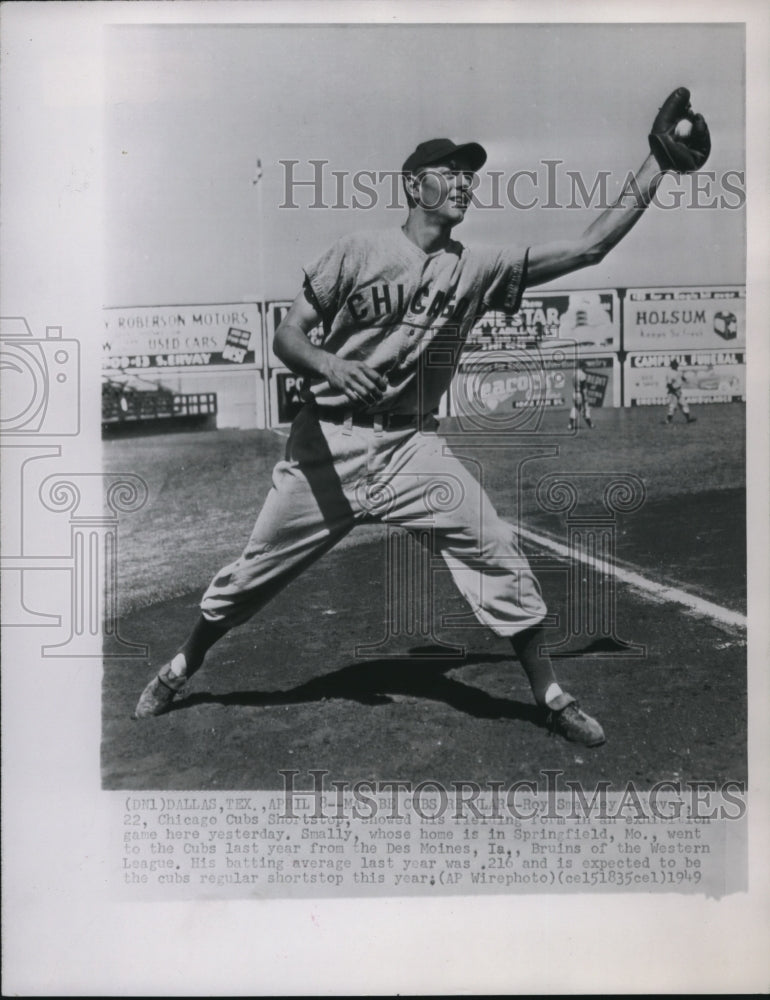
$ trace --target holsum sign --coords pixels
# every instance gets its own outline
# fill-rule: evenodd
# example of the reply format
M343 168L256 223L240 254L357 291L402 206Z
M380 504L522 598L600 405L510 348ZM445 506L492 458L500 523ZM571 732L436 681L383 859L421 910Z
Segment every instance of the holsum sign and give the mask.
M624 346L626 350L678 350L691 351L709 349L744 348L746 341L745 306L745 287L706 288L681 287L664 289L629 289L624 300Z

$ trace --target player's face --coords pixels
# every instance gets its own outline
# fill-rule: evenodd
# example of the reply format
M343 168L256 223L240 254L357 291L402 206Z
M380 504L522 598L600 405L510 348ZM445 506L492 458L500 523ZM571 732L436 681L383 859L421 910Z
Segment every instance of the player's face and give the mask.
M417 195L418 204L435 218L453 225L462 221L470 204L470 194L472 190L475 175L465 164L453 161L447 164L441 164L430 167L421 172L418 179L419 185Z

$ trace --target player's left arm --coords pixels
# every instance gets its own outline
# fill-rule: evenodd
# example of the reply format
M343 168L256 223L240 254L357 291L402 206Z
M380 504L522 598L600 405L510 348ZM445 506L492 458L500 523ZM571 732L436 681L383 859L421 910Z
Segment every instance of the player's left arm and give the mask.
M627 183L614 205L603 211L578 238L530 247L526 284L530 286L549 281L585 267L597 264L639 221L652 199L665 171L670 170L682 173L698 170L705 162L710 151L710 138L707 125L702 116L691 112L689 90L683 87L672 93L658 112L649 137L651 152L631 181ZM680 124L683 120L689 123L689 131L682 130Z
M526 283L527 287L550 281L580 269L600 263L606 255L637 223L650 203L662 176L660 169L654 157L650 155L635 176L635 184L625 190L614 205L607 209L576 239L550 242L546 244L532 246L529 251Z

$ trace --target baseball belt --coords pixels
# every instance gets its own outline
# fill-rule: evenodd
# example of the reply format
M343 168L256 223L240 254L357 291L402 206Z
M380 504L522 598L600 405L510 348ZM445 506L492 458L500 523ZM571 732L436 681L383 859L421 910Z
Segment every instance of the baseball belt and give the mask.
M368 428L388 430L405 429L411 427L419 428L425 423L434 423L436 418L435 412L423 415L394 413L375 413L357 412L347 408L329 408L317 407L316 411L319 419L335 423Z

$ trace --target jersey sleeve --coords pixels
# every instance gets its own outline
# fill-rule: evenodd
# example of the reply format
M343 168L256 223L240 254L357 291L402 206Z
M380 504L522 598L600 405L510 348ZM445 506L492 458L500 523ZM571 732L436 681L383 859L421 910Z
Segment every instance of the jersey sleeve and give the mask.
M487 248L484 253L484 278L486 286L482 298L482 309L487 310L499 310L512 314L519 310L526 282L528 250L514 247Z
M329 326L344 303L352 288L355 269L362 255L362 251L349 236L337 241L319 257L304 268L305 283L321 311L325 326Z

